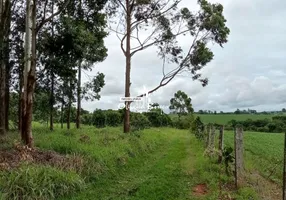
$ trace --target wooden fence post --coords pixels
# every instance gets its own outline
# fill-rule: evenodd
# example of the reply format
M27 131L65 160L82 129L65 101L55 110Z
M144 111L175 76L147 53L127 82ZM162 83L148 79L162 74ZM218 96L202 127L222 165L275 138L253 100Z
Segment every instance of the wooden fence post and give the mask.
M241 186L242 185L243 173L244 168L243 159L243 131L242 127L236 127L235 135L234 139L235 138L234 144L235 150L235 178L236 186L237 188Z
M211 125L210 132L210 143L209 147L211 151L213 151L215 147L215 126L213 125Z
M206 144L206 148L209 148L210 140L210 136L211 132L210 134L211 126L209 123L207 126L206 124L206 130L205 128L206 134L206 140L205 138Z
M218 146L219 154L218 163L221 164L222 162L223 157L222 153L223 155L224 141L224 128L223 124L220 128L219 137L219 148Z
M284 162L283 177L283 200L286 200L286 133L285 131L284 138Z

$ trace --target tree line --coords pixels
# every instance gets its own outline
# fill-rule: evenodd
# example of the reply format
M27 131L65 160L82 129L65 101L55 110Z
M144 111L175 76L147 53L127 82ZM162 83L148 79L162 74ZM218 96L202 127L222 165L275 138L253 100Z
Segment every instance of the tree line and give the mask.
M131 77L131 60L134 55L153 46L158 47L158 57L163 60L162 70L164 75L158 85L147 93L151 93L166 85L179 74L188 73L192 79L200 81L204 87L209 81L199 71L213 59L214 54L208 46L211 41L221 46L226 43L229 32L223 13L223 6L219 4L213 4L203 0L198 1L199 9L193 13L187 8L180 7L181 0L74 0L0 0L0 117L0 134L5 134L9 129L9 120L13 114L23 143L33 148L32 121L40 114L39 110L46 110L45 114L49 116L49 126L52 131L54 127L55 116L59 114L62 121L66 120L70 129L71 112L76 101L76 126L80 129L81 103L81 99L95 100L100 98L100 92L105 83L104 74L100 73L93 77L89 77L87 82L81 84L82 72L92 70L96 63L104 61L107 56L107 49L104 44L104 38L111 32L115 33L120 40L120 47L126 59L125 88L125 97L130 97ZM126 101L124 112L124 132L130 132L130 101ZM187 49L181 46L178 39L185 36L192 40ZM165 67L171 63L176 67L168 72L169 67ZM150 34L147 38L146 33Z

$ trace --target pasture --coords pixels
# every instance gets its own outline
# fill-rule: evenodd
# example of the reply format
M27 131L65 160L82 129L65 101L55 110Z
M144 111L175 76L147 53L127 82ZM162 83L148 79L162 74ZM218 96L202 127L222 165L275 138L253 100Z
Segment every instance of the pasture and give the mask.
M216 123L224 125L228 123L230 120L243 121L249 119L255 120L266 119L270 119L274 116L276 115L272 114L195 114L195 116L199 116L204 123Z

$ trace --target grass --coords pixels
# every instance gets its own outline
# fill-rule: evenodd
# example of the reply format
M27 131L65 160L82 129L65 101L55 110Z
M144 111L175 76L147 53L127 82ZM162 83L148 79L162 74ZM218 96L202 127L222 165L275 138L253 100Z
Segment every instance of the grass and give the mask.
M80 176L75 173L71 172L65 172L55 168L47 166L40 166L22 165L20 168L11 170L9 173L2 173L0 180L0 185L3 192L2 197L8 199L54 199L58 196L62 196L74 192L76 192L83 188L84 184L84 180Z
M130 134L123 134L121 128L106 128L100 129L84 126L79 130L56 129L53 133L35 123L33 132L36 146L41 149L55 151L63 155L69 155L74 158L69 169L65 166L34 163L24 163L20 167L0 172L0 198L14 199L94 199L139 200L143 199L154 200L187 200L206 199L215 200L228 194L237 199L259 199L254 189L246 186L237 191L227 188L233 184L232 178L225 176L223 166L216 163L217 159L204 156L204 146L187 130L180 130L169 128L153 128ZM245 134L247 165L256 169L263 170L261 163L268 163L277 152L274 148L270 151L262 150L265 145L269 149L271 143L281 146L281 134L274 134L275 138L269 136L269 134L264 136L259 133ZM3 140L6 144L1 148L6 150L11 148L11 144L17 137L14 133ZM207 193L201 196L196 194L193 190L199 184L205 184L207 188ZM233 139L232 133L226 132L226 144L231 146ZM279 172L273 174L279 178ZM263 159L258 162L260 155ZM261 145L255 143L259 141Z
M201 118L202 122L207 124L210 123L216 123L224 125L228 123L228 122L232 120L243 121L249 119L255 120L264 119L272 119L272 117L276 115L272 114L195 114L195 116L199 116ZM173 119L173 120L178 118L178 115L174 114L170 114L171 119ZM182 120L184 117L185 116L182 116Z
M244 153L246 163L245 164L248 170L257 171L266 178L274 181L280 185L282 185L283 160L284 135L280 133L271 133L249 132L244 132L244 149L245 155ZM232 131L226 131L225 138L225 145L233 147L234 141L234 135Z
M225 125L226 124L231 120L243 121L249 119L255 120L264 119L270 119L275 115L261 114L215 114L196 114L196 116L199 116L204 123L216 123Z

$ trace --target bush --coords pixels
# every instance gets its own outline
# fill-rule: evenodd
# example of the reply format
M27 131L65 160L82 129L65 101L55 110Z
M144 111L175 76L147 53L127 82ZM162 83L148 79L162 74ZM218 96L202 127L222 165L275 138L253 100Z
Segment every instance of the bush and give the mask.
M270 123L268 124L267 125L268 131L271 132L276 132L274 131L278 128L277 127L275 123Z
M201 120L200 117L196 117L196 119L192 121L191 126L191 132L195 134L196 138L200 140L203 140L204 136L204 125Z
M183 117L179 118L181 119L177 118L173 121L173 125L175 128L182 129L189 129L191 127L191 123L193 120L193 116L185 116Z
M268 130L269 130L267 126L265 127L258 127L257 130L259 132L268 132Z
M284 123L286 123L286 116L276 116L272 117L272 120L275 121L280 121Z
M105 110L106 121L106 125L109 126L115 127L116 126L120 126L118 125L122 124L122 120L121 115L118 111L108 110L106 112Z
M70 172L64 172L58 169L50 167L44 166L31 166L23 165L18 169L14 169L8 172L1 172L0 181L0 189L1 191L7 199L23 199L21 200L30 199L54 199L65 195L70 194L79 190L85 185L84 180L74 173Z
M81 117L81 123L87 125L92 125L92 114L83 114Z
M154 112L146 112L148 113L144 113L144 114L148 119L150 122L152 127L161 127L168 126L172 124L172 121L168 115L164 113Z
M145 129L150 127L151 125L150 121L148 119L144 114L138 113L129 113L131 114L130 119L131 125L130 123L131 127L131 131L136 131Z
M99 109L95 111L94 110L92 117L92 124L98 128L102 128L106 126L105 119L106 121L106 117L105 112Z

